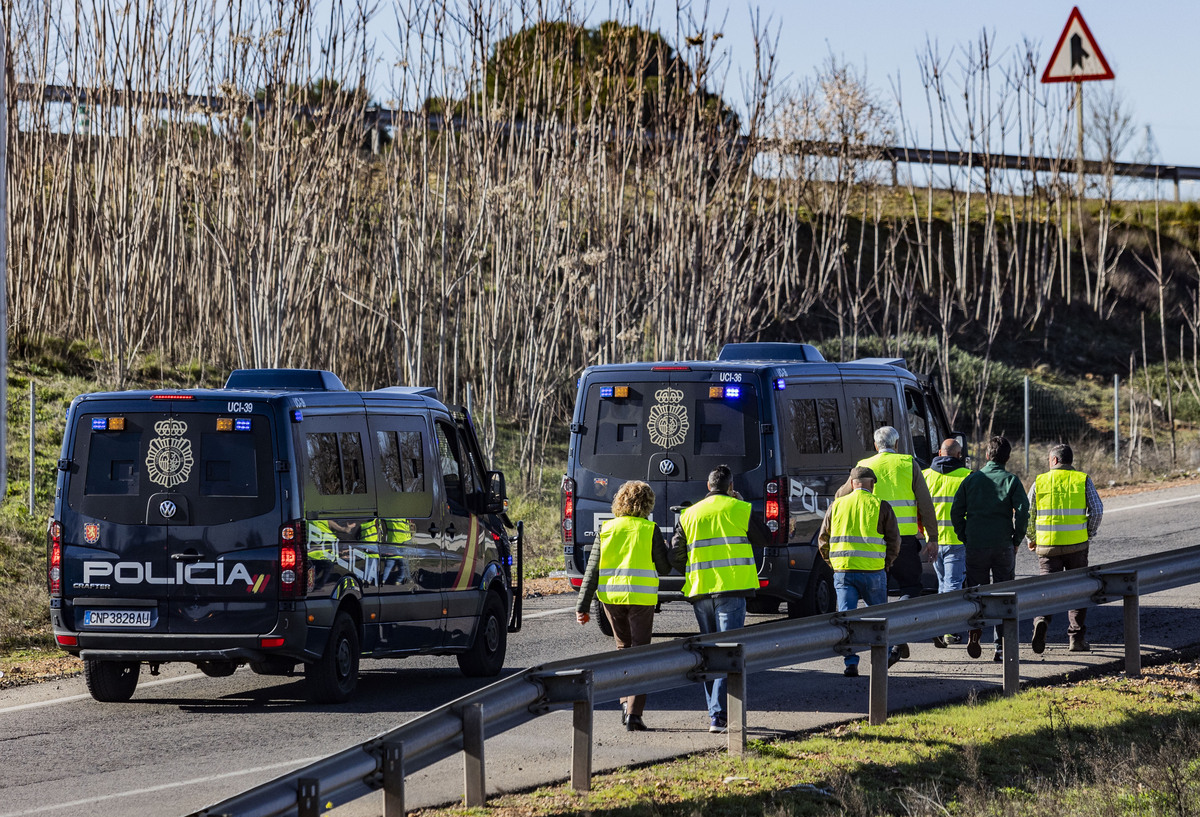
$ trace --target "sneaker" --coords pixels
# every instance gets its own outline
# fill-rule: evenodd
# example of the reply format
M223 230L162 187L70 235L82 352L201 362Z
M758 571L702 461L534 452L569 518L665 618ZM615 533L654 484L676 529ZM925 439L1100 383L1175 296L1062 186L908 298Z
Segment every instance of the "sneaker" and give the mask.
M846 677L858 677L859 673L858 668L856 663L852 665L846 665L842 674Z
M1090 651L1090 644L1082 637L1072 637L1069 641L1069 651L1074 652L1085 652Z
M932 639L933 646L937 648L944 649L948 646L945 636L940 635L938 636L934 636Z
M709 733L725 733L727 730L727 722L725 716L716 716L710 718Z
M1033 634L1031 642L1032 651L1037 654L1043 654L1045 647L1046 635L1048 627L1046 620L1037 620L1034 625Z
M640 715L633 714L628 716L625 725L626 731L647 731L648 729Z
M889 652L888 663L887 661L888 667L892 667L902 659L902 657L898 650L893 650Z
M1003 660L1003 652L1002 648L997 648L993 654L992 661L998 663Z
M911 656L909 645L906 643L901 643L894 648L894 651L898 654L901 659L907 659Z
M980 657L982 653L982 649L980 644L981 630L970 630L967 648L967 653L971 658L976 659Z
M956 645L961 643L963 639L961 635L955 634L947 634L942 636L948 645Z

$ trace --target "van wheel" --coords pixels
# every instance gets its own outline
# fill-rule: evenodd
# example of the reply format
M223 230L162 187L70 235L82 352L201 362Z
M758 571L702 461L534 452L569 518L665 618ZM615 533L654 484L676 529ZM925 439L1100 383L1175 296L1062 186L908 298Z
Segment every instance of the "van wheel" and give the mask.
M499 674L503 667L506 651L507 627L505 606L497 594L489 591L485 599L474 642L468 651L456 655L461 672L468 677L490 677Z
M770 597L755 597L747 599L747 612L757 614L774 614L778 612L781 603L781 599Z
M335 618L325 650L318 660L305 666L305 672L310 700L315 703L342 703L349 699L355 690L358 678L360 651L358 632L351 617L344 612L339 612Z
M94 699L101 702L125 702L131 698L137 686L140 669L140 662L125 662L84 659L84 674L87 688Z
M203 674L209 677L217 678L228 677L234 674L238 666L236 663L224 661L202 661L196 665Z
M613 631L611 623L602 605L598 599L593 601L592 610L592 615L602 633L607 637L613 637Z
M832 570L824 563L814 569L810 577L804 596L800 601L788 601L788 612L789 618L794 618L833 613L836 608L836 592L834 587Z

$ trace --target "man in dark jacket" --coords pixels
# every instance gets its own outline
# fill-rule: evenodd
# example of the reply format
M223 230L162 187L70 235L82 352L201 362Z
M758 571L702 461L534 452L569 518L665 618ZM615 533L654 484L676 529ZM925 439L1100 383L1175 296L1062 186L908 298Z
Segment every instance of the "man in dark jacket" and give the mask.
M951 507L951 520L956 534L966 547L966 568L965 587L972 587L1012 580L1015 574L1015 553L1024 538L1029 515L1029 502L1019 478L1005 470L1011 451L1011 444L1003 436L994 436L988 442L986 452L988 460L984 467L965 478L958 490ZM967 651L972 658L979 658L982 652L980 644L981 629L970 630ZM994 631L994 662L1003 659L998 626Z

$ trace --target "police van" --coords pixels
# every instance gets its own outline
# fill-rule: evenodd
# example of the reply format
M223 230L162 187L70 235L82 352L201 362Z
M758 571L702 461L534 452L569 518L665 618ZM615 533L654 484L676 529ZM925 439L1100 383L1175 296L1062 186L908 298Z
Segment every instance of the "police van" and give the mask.
M495 676L503 667L508 633L520 628L521 528L506 517L504 476L487 468L468 412L441 403L434 389L393 387L364 392L348 391L333 373L314 370L234 370L223 389L94 393L77 396L68 412L48 544L48 576L52 624L57 645L83 659L88 690L99 701L124 701L133 695L143 663L155 674L164 662L192 662L210 677L229 676L242 664L264 675L290 675L301 664L314 702L344 702L356 688L360 657L393 658L420 654L454 655L467 676Z
M951 431L933 380L910 371L902 359L865 359L847 363L828 363L812 345L785 343L726 344L715 361L666 362L601 365L586 368L579 382L562 491L561 527L568 579L578 589L598 528L610 517L611 500L623 482L642 479L652 485L657 499L652 518L670 541L679 510L705 497L707 476L718 464L728 464L734 473L734 487L771 530L771 544L756 551L760 588L747 605L752 612L773 613L785 602L790 616L833 612L836 604L831 571L818 554L815 539L825 512L856 461L874 454L873 433L880 426L891 425L901 433L900 452L911 453L926 468L944 438L964 436ZM677 575L660 577L660 601L678 597L684 578ZM600 614L596 619L605 630L608 621Z

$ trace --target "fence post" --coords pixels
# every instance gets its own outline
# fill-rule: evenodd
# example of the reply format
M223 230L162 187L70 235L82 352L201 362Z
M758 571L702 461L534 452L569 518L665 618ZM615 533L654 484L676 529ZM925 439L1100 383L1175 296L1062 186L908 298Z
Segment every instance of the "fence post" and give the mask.
M1118 470L1120 466L1119 439L1120 439L1119 426L1119 399L1120 375L1114 375L1113 386L1114 395L1113 400L1114 422L1114 465Z
M744 755L746 744L746 676L743 644L735 643L716 643L711 645L697 644L693 647L701 656L701 666L689 674L689 678L700 681L708 681L725 676L727 683L727 752L739 756Z
M542 714L570 703L573 709L571 783L574 790L580 792L589 791L593 756L592 752L594 728L594 699L593 670L568 670L550 673L536 673L531 677L541 684L543 692L541 699L530 710L536 714Z
M1024 445L1025 473L1028 475L1030 464L1030 378L1025 375L1024 380Z
M405 813L404 771L403 764L403 741L391 741L384 744L383 788L384 796L383 817L404 817Z
M297 811L298 817L319 817L320 812L319 797L319 786L320 782L318 778L302 778L298 781L297 790Z
M971 628L980 628L985 625L1000 624L1003 649L1003 691L1006 696L1015 695L1019 690L1020 669L1019 662L1018 624L1019 618L1017 593L1013 592L990 593L968 592L966 597L979 605L979 615L970 621Z
M839 651L850 652L850 646L869 646L871 655L871 670L869 694L869 725L881 725L887 721L888 637L888 623L886 618L874 617L842 617L840 613L835 622L847 627L848 633L844 649Z
M1138 585L1138 576L1136 572L1115 572L1097 571L1094 576L1101 581L1102 588L1092 599L1097 603L1104 603L1118 597L1123 599L1123 632L1125 651L1125 670L1127 677L1140 677L1141 671L1140 648L1140 599Z
M478 702L464 707L462 711L462 721L464 756L465 803L468 808L485 806L486 797L486 774L484 754L484 733L483 706Z
M28 506L30 515L34 514L35 498L35 477L36 473L35 462L36 444L35 421L35 396L34 383L31 378L29 385L29 477Z

